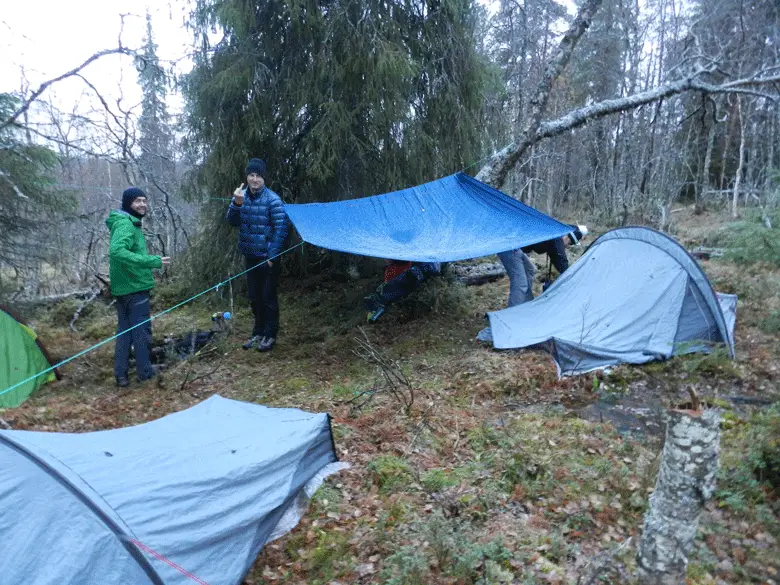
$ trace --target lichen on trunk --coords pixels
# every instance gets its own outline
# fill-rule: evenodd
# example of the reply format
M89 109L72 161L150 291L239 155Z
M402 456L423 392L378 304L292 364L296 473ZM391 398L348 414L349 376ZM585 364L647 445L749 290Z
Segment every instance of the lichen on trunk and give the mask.
M658 478L644 522L643 531L637 554L640 585L679 585L685 582L689 554L692 549L698 526L699 517L704 504L714 493L718 466L720 413L709 409L699 416L695 413L676 411L669 411L666 436Z

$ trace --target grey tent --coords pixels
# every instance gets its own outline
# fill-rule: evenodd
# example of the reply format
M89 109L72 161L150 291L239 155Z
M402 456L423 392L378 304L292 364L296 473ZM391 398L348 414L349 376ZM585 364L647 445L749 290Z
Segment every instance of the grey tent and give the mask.
M561 375L576 374L621 363L642 363L692 351L707 350L715 344L724 344L733 359L734 353L733 333L736 315L736 295L716 295L703 271L686 250L670 237L647 227L625 227L610 231L595 241L581 258L544 293L531 302L489 314L493 345L499 349L526 348L543 349L551 353Z
M305 496L326 474L338 469L328 414L312 414L293 409L275 409L214 396L191 408L139 426L79 434L0 430L0 533L3 542L0 557L0 585L79 585L96 584L235 585L240 583L266 542L295 526Z

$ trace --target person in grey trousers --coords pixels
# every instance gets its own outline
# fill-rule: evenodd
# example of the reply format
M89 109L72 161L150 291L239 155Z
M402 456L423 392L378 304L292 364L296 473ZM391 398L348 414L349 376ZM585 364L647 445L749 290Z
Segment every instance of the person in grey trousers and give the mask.
M509 279L510 284L508 302L507 306L512 307L529 301L533 299L533 292L532 288L536 271L536 267L526 253L519 249L515 249L499 253L498 255L505 269Z
M548 255L552 263L561 275L567 270L569 266L566 250L567 243L577 246L589 232L587 226L571 224L572 232L563 238L556 238L522 248L499 253L498 255L507 273L510 283L508 307L515 306L533 300L533 284L536 272L536 267L527 254L531 251ZM551 283L547 282L545 288Z

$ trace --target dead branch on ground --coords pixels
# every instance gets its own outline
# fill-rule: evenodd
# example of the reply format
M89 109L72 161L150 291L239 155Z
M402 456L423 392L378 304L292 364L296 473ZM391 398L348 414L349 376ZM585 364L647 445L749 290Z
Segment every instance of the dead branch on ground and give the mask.
M362 337L354 337L359 348L352 350L355 355L378 367L386 383L384 387L375 388L372 397L377 393L384 391L390 394L403 408L406 415L410 413L415 401L415 390L412 384L397 362L388 356L381 350L373 346L364 329L359 327Z

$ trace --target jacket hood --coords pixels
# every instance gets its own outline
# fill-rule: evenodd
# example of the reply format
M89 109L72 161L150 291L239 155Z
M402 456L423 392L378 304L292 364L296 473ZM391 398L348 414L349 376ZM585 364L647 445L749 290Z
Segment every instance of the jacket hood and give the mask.
M134 226L139 227L141 224L141 220L133 217L125 211L121 210L112 210L109 215L105 222L110 231L118 222L127 221L131 222Z

